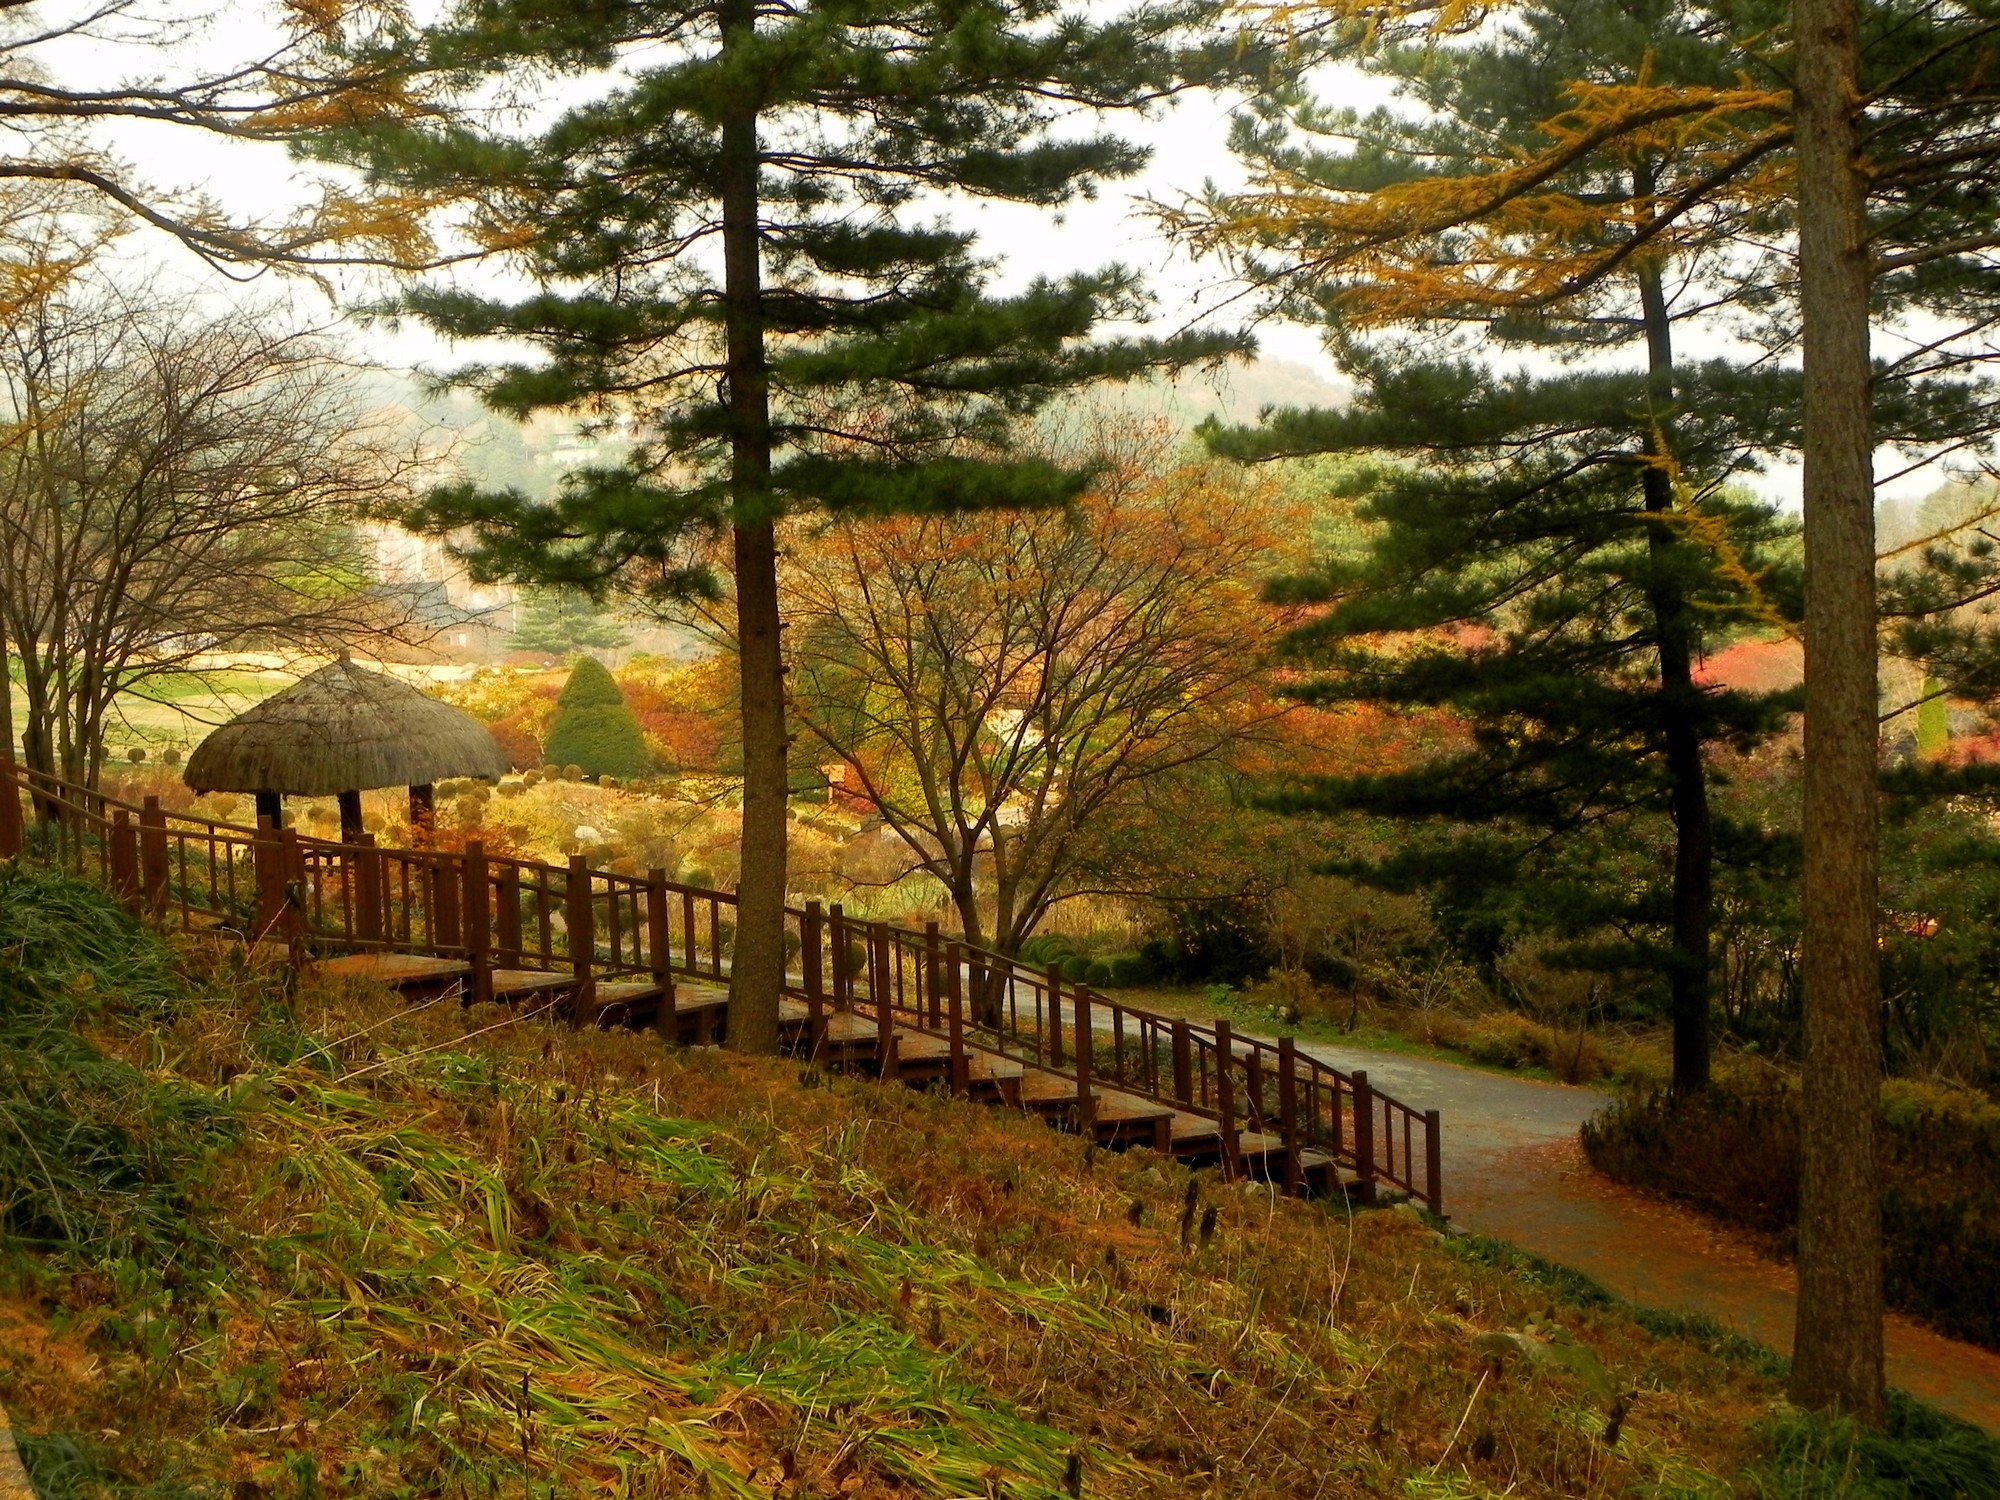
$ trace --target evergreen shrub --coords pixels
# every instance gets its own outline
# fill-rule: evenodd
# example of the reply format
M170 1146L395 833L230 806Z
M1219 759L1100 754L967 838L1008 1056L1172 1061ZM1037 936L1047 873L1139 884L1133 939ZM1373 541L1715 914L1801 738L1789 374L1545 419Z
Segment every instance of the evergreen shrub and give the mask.
M1067 934L1050 932L1032 935L1020 947L1016 956L1022 964L1038 968L1060 963L1077 953L1074 942Z
M603 665L588 657L578 660L562 692L543 744L543 754L563 767L560 775L571 781L607 775L626 778L645 774L652 757L637 719L625 702L617 684Z
M557 702L557 709L599 707L625 704L624 696L611 672L600 662L588 656L576 660Z

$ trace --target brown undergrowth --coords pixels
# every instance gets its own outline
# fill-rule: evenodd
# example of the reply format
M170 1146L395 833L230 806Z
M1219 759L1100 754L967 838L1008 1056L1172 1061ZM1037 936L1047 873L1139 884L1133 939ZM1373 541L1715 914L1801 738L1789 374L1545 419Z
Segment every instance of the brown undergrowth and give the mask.
M800 1068L444 1003L412 1008L379 988L284 984L212 954L182 953L187 999L140 1024L99 1015L89 1038L154 1081L226 1103L236 1134L189 1187L197 1236L179 1253L95 1261L58 1248L13 1252L0 1387L51 1496L833 1496L1729 1495L1762 1458L1752 1428L1779 1400L1772 1376L1711 1340L1656 1336L1618 1306L1568 1298L1445 1240L1412 1213L1282 1201L1148 1155L1099 1153L1020 1115Z

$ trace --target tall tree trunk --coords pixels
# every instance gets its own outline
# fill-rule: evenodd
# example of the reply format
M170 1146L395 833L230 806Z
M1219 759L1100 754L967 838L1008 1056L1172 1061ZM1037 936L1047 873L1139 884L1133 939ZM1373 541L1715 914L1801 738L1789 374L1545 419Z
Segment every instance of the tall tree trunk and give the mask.
M1648 592L1656 634L1660 684L1659 705L1675 843L1672 883L1672 964L1669 975L1673 1038L1673 1092L1680 1098L1707 1088L1710 1071L1710 987L1713 890L1713 835L1703 753L1700 694L1693 677L1691 609L1672 572L1674 551L1686 545L1670 519L1674 503L1671 443L1666 414L1675 396L1671 321L1662 283L1662 269L1656 262L1642 269L1639 278L1648 349L1649 394L1654 408L1654 426L1644 444L1648 462L1641 478L1645 507L1652 520L1648 542L1654 574ZM1641 192L1652 191L1649 173Z
M787 844L787 731L776 563L775 510L771 488L772 442L761 289L761 222L757 104L752 98L732 109L722 123L721 155L727 385L732 447L731 486L743 753L741 848L728 1020L728 1041L737 1051L775 1053L784 963L783 931ZM723 10L723 52L754 35L755 4L733 0Z
M13 659L8 631L4 623L4 614L0 614L0 756L11 758L14 754L16 743L16 732L13 707Z
M1800 282L1804 370L1804 479L1806 680L1802 899L1805 1050L1797 1321L1791 1395L1802 1406L1839 1409L1878 1422L1883 1408L1882 1249L1876 1129L1881 1071L1877 934L1877 641L1868 306L1870 276L1857 121L1859 45L1855 0L1795 0L1796 78L1794 102L1799 170Z

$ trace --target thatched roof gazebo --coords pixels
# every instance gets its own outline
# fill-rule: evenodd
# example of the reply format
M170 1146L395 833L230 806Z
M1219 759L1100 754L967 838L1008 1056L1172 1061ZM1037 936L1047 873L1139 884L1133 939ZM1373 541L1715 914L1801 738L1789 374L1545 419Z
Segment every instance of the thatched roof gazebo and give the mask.
M283 795L338 797L343 842L361 837L360 790L398 785L409 786L412 826L428 826L432 816L432 784L447 776L499 777L507 768L506 758L488 731L478 720L387 674L360 667L344 656L248 709L207 736L189 756L182 778L194 791L254 792L259 816L281 825Z

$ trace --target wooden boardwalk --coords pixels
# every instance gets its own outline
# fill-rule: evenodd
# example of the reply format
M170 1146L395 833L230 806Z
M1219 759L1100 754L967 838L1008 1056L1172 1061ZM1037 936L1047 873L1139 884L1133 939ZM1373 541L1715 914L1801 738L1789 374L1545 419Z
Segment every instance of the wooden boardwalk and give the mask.
M384 848L301 838L292 830L240 826L163 810L155 798L135 807L30 772L0 757L0 858L39 857L100 878L136 912L166 927L232 934L297 966L380 981L418 999L458 994L466 1004L545 1010L574 1024L650 1030L684 1045L726 1041L734 897L725 892L591 869L579 856L564 866L488 856L476 841L461 850ZM852 1070L1028 1112L1112 1148L1142 1147L1299 1193L1404 1191L1442 1213L1441 1119L1372 1089L1364 1072L1343 1073L1296 1050L1289 1038L1274 1044L1119 1003L1086 986L925 930L855 920L811 900L787 912L788 972L779 1012L782 1045L820 1067Z

